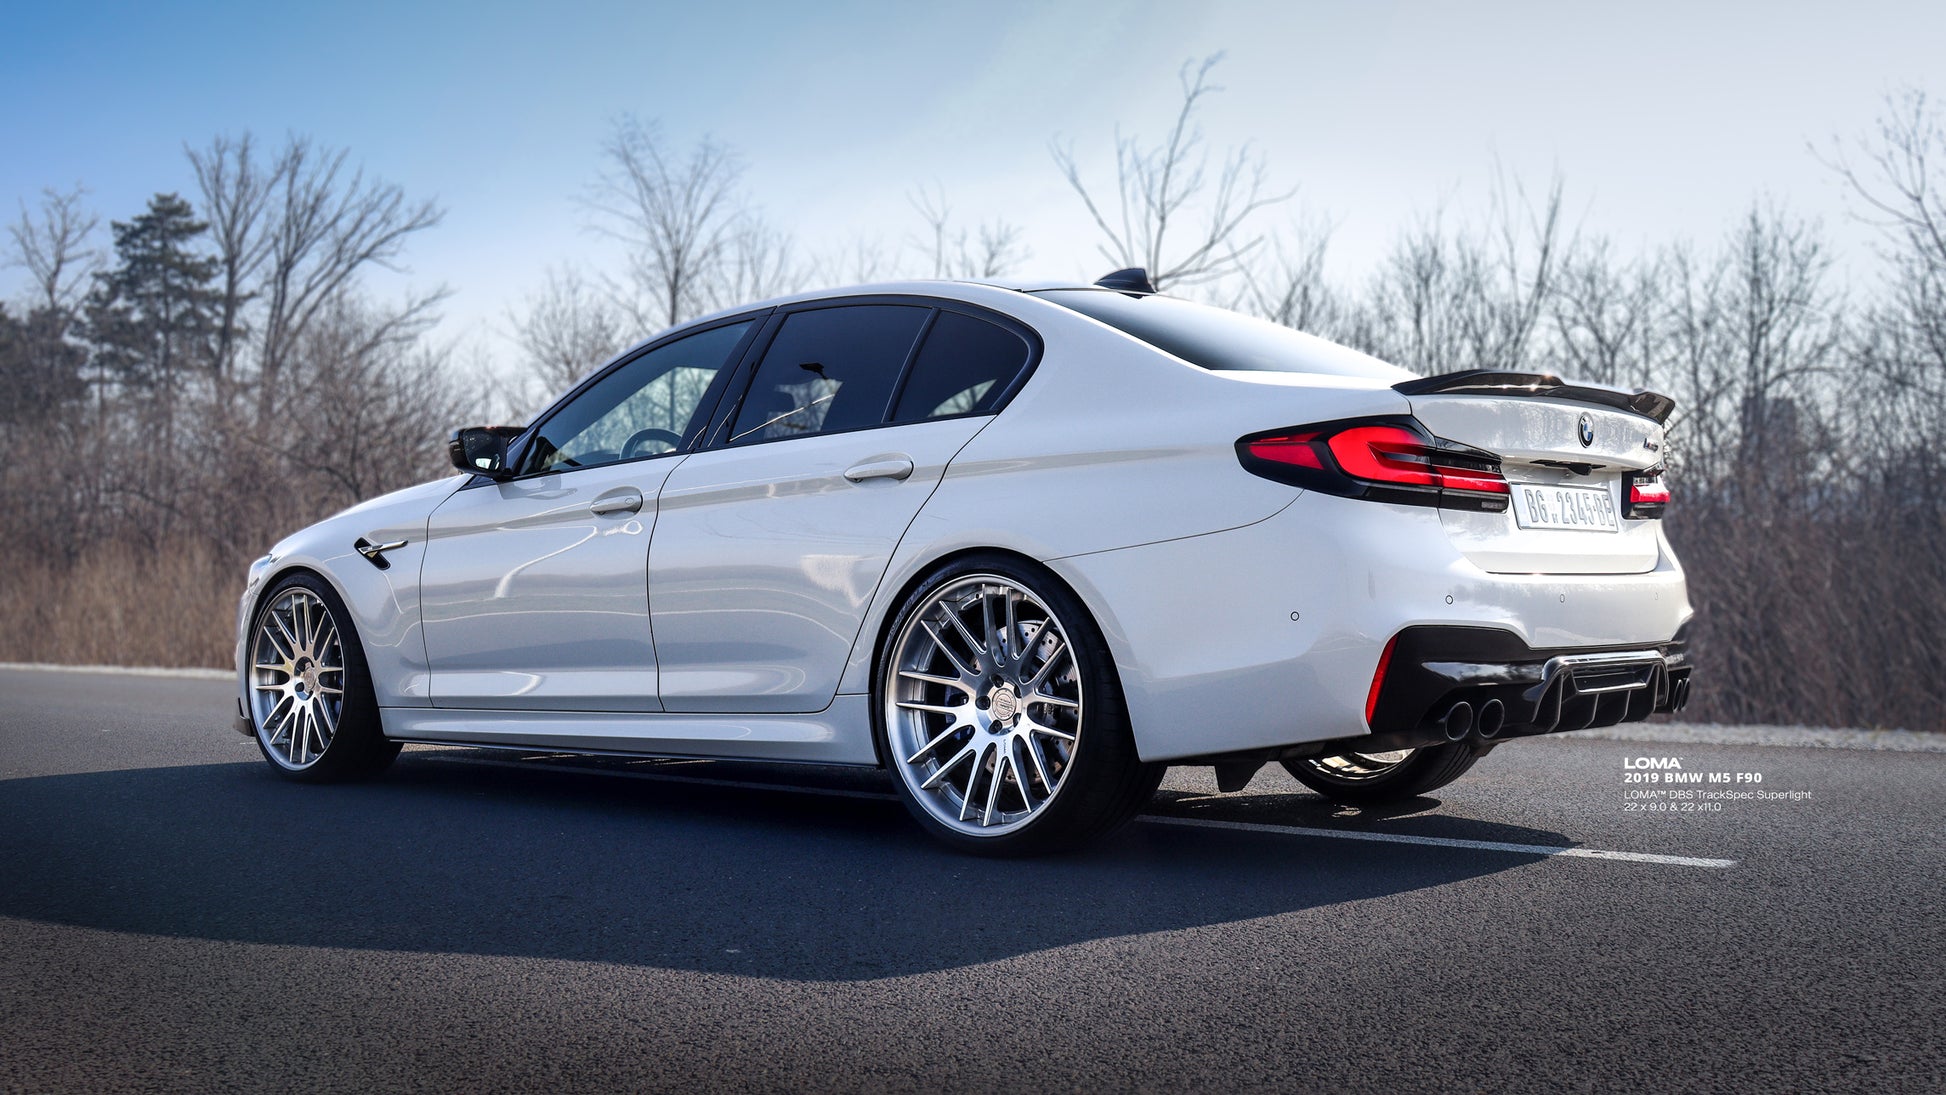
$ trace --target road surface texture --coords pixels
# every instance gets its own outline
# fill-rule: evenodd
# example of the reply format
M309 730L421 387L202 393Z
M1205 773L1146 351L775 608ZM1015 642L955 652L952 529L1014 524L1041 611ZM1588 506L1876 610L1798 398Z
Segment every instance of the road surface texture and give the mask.
M1145 817L1086 853L1022 862L973 859L934 846L901 811L882 773L731 763L522 759L520 754L413 748L377 783L309 788L280 781L229 726L227 685L208 680L0 670L0 1090L858 1090L1683 1091L1946 1091L1946 852L1940 840L1946 754L1558 739L1509 744L1444 792L1383 815L1333 808L1272 768L1237 795L1217 795L1207 769L1175 770ZM1638 758L1676 758L1685 773L1728 774L1700 787L1625 782Z

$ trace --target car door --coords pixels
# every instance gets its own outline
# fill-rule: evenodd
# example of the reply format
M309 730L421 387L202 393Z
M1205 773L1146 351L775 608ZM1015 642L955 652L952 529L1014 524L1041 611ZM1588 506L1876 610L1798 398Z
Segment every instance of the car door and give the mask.
M657 670L648 605L647 563L658 493L690 444L700 435L758 321L747 317L654 346L586 383L524 435L515 458L518 475L502 482L478 480L448 498L431 516L421 576L421 600L434 706L479 709L657 711Z
M783 313L741 399L720 413L710 446L684 460L664 486L651 550L650 599L664 709L674 712L813 712L829 706L872 595L897 544L957 452L979 431L1034 351L1025 334L910 299L804 308ZM930 378L937 366L951 367L963 320L1001 338L997 374L959 385Z

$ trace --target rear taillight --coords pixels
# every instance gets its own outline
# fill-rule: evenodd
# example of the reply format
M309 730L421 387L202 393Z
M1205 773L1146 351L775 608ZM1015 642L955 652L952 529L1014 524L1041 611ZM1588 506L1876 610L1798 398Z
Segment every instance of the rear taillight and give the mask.
M1496 456L1432 437L1412 418L1350 421L1282 430L1243 438L1237 444L1239 459L1253 473L1309 489L1345 496L1498 512L1507 509L1510 491Z
M1655 471L1631 473L1625 478L1625 500L1623 508L1623 516L1628 519L1658 519L1662 517L1670 498L1670 492L1660 470Z

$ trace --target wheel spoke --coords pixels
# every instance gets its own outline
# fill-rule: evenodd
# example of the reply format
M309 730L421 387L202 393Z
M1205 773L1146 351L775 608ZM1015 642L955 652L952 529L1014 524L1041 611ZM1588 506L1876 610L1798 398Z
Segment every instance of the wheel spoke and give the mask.
M1049 774L1047 759L1039 742L1032 734L1025 736L1026 749L1033 763L1035 771L1043 786L1051 795L1056 781Z
M983 628L982 633L986 651L993 654L997 636L994 619L992 590L983 587L979 595Z
M993 824L1004 774L1009 763L1009 755L996 744L993 750L994 760L981 824L988 827Z
M963 795L959 819L963 822L971 820L974 814L974 791L979 777L985 767L987 749L981 748L976 757Z
M905 763L909 765L917 764L921 758L965 728L965 723L956 721L954 724L934 737L906 759Z
M1041 723L1034 722L1031 729L1033 733L1044 735L1066 743L1073 743L1076 739L1075 735L1067 733Z
M971 632L961 618L959 611L949 608L947 618L969 645L976 660L976 668L981 655L986 654L986 649Z
M975 757L977 750L976 743L969 743L941 765L921 786L921 790L933 790L946 781L947 775L963 761ZM968 783L969 793L972 785L971 776ZM977 764L975 774L977 776Z
M306 597L297 597L293 604L293 623L297 630L298 639L303 644L303 653L315 655L316 630L310 607L310 599Z
M296 652L276 632L268 628L262 628L261 633L262 638L269 647L272 654L288 661L295 662ZM276 621L282 630L281 621L277 621L274 609L270 616L271 620Z
M288 743L291 715L295 702L289 695L285 693L264 717L265 729L273 746L280 740L284 740Z
M1054 648L1050 651L1033 677L1024 684L1024 691L1032 693L1043 683L1058 660L1066 651L1066 643L1057 633L1054 637Z
M973 691L971 687L958 678L947 677L913 670L901 669L900 675L907 678L929 683L955 688L971 695Z
M902 709L922 711L958 717L962 712L963 708L959 708L913 701L902 701L897 701L897 706Z
M1018 598L1013 591L1009 590L1005 592L1005 603L1004 622L1009 660L1016 663L1021 659L1023 647L1017 649L1014 645L1019 636L1017 613Z
M1025 750L1019 737L1011 737L1007 743L1007 754L1016 785L1020 793L1024 809L1031 811L1036 808L1030 786L1030 781L1020 755Z
M943 653L962 675L969 678L978 676L977 670L969 667L947 643L931 621L921 621L922 626L938 650Z
M1030 704L1046 704L1071 709L1079 709L1080 705L1077 701L1071 700L1046 692L1035 692L1026 697L1023 703Z

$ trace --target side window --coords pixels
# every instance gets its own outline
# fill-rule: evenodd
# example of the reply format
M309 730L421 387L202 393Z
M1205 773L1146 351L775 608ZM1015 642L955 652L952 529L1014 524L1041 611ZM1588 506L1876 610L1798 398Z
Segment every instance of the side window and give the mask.
M857 305L803 311L787 316L758 368L729 435L731 443L787 438L880 424L883 420L895 384L930 310L924 307L896 305Z
M941 312L917 357L894 414L894 421L906 422L971 413L982 413L991 409L1027 361L1031 351L1027 342L1014 332L990 322L954 312Z
M548 419L529 448L521 469L523 474L601 465L669 452L679 448L708 390L755 320L710 329L649 351L608 374Z

